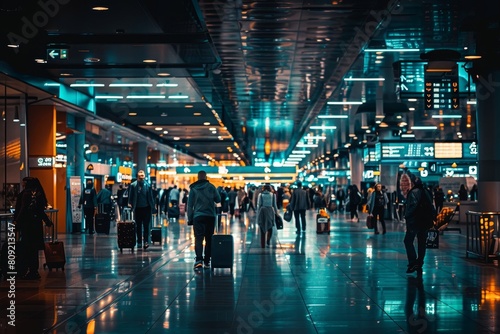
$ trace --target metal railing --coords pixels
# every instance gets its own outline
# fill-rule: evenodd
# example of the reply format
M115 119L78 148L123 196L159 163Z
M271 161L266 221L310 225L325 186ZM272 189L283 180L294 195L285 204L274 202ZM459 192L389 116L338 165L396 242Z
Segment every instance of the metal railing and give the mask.
M466 257L473 255L478 257L485 262L490 262L490 260L499 258L500 252L499 244L500 238L500 212L484 212L468 211L466 214L467 218Z

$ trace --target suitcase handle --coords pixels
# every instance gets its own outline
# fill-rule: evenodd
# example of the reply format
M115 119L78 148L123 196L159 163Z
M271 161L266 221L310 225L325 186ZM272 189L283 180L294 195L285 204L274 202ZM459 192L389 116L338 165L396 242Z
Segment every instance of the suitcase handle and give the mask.
M228 226L228 214L226 213L221 213L216 215L216 221L214 230L214 234L228 234L227 232L229 227ZM219 231L219 223L222 227L221 231ZM225 217L225 221L221 218ZM220 220L219 218L220 216Z

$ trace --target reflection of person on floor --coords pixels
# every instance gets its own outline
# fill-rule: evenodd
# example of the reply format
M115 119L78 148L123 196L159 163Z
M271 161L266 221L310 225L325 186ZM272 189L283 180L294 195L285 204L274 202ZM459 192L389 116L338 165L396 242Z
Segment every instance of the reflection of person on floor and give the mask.
M426 303L425 294L422 277L420 276L416 277L410 276L409 275L407 283L407 291L405 309L405 314L409 333L422 333L426 331L429 325L429 321L426 316ZM417 299L417 310L415 310L415 302Z

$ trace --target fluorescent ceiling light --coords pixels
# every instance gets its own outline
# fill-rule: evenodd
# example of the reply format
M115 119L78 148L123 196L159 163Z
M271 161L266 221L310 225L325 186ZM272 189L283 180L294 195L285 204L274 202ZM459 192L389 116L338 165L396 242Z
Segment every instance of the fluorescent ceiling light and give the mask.
M303 158L290 157L286 160L289 161L302 161Z
M435 118L440 118L442 119L447 118L451 118L449 119L454 118L452 119L458 118L462 118L462 115L453 115L447 114L449 115L433 115L430 117Z
M186 95L185 95L171 95L167 97L170 99L185 99L190 97Z
M126 97L129 99L163 99L166 97L163 95L130 95Z
M385 81L385 78L355 78L349 77L351 78L344 78L344 81Z
M120 95L99 95L94 97L96 98L94 99L121 99L124 97Z
M109 84L109 87L151 87L154 85L147 83L116 83L112 84Z
M330 101L326 103L329 105L360 105L364 103L360 101L359 101Z
M44 86L58 86L56 87L60 86L60 83L44 83Z
M104 84L90 83L74 83L69 85L71 86L69 87L102 87L106 86Z
M317 118L322 119L347 119L348 117L348 115L318 115Z
M311 152L312 151L304 150L293 150L292 153L297 154L310 154Z
M414 130L436 130L437 128L437 126L412 126L411 129Z
M319 146L316 144L300 144L300 143L295 146L297 147L305 147L314 148Z
M178 87L178 84L176 83L160 83L155 86L157 87Z
M304 154L291 154L290 153L289 158L304 158L307 156Z
M475 105L478 103L475 101L467 101L467 105Z
M374 49L368 48L363 51L365 52L420 52L420 49L407 49L403 48L399 49Z
M310 126L310 129L328 130L334 130L338 128L335 126L328 126L322 125L320 126Z

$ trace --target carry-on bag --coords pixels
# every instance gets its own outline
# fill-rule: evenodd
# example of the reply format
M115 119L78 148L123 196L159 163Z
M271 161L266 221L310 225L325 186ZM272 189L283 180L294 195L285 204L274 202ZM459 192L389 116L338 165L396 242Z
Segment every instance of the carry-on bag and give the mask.
M98 233L109 234L110 230L110 226L111 218L110 214L102 211L101 211L96 214L95 219L95 232Z
M66 262L64 244L62 241L57 241L55 237L55 232L57 228L57 219L52 226L48 227L46 225L45 229L52 229L44 234L50 237L45 241L44 246L44 254L46 262L42 265L44 269L48 267L50 272L54 267L57 271L60 267L64 272L64 267Z
M330 233L330 217L326 211L326 208L320 208L316 217L316 233L319 234L326 233Z
M162 226L160 225L151 228L151 242L152 244L159 243L161 246L162 242Z
M232 274L233 267L234 251L234 240L232 234L222 234L227 232L228 218L227 214L220 214L217 216L221 216L220 223L218 217L216 219L215 228L216 234L212 235L211 254L211 267L212 271L216 268L229 268Z
M124 248L130 248L133 254L136 243L136 235L135 222L133 219L132 212L130 208L125 208L123 211L123 220L117 223L117 230L118 246L122 254Z

